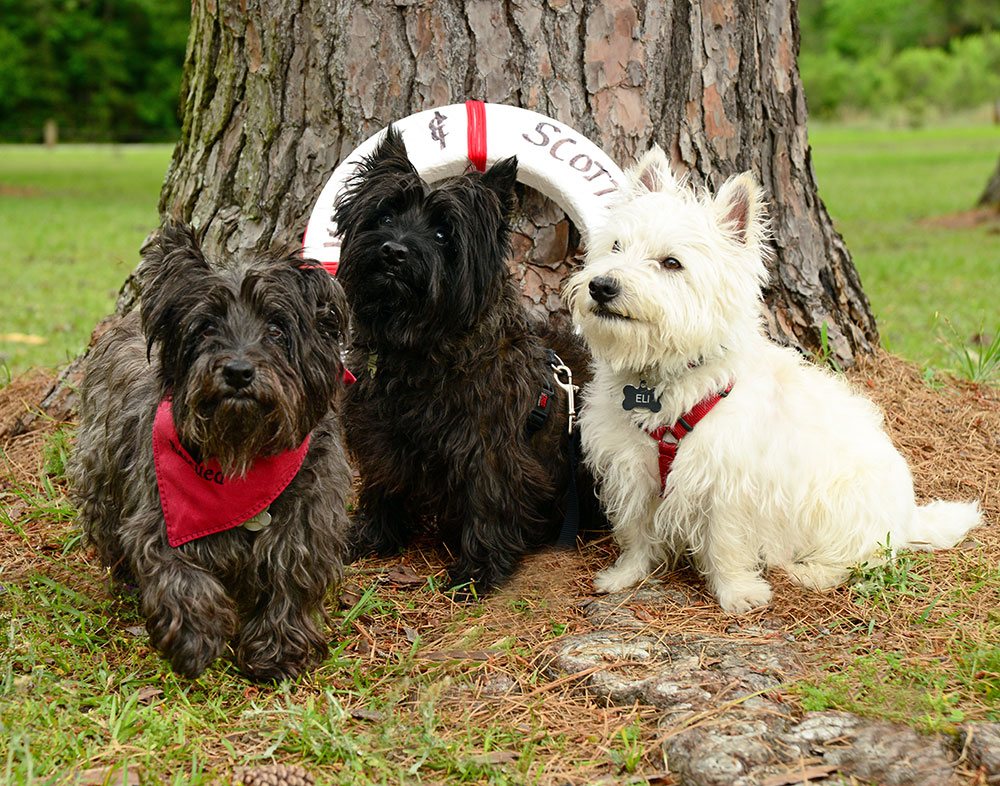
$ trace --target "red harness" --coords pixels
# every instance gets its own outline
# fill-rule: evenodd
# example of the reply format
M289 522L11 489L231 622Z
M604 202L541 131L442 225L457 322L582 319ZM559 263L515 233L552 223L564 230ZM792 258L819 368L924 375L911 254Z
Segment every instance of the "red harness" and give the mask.
M658 461L661 484L661 495L665 492L667 478L671 470L681 438L692 431L695 427L721 399L727 396L733 387L732 381L723 391L708 396L699 402L688 412L683 415L673 424L661 426L653 430L645 431L658 442ZM676 441L668 441L664 439L669 433Z

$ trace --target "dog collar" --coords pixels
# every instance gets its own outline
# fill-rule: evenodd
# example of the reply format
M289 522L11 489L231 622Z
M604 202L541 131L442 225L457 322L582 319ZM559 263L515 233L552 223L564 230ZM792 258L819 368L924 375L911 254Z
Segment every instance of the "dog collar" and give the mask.
M706 416L711 409L732 390L733 382L730 382L724 390L710 395L700 401L689 411L683 415L674 424L661 426L652 430L644 429L658 444L658 461L661 484L661 496L666 492L666 482L676 455L680 440L694 429L695 425ZM668 441L667 436L673 437L673 441Z
M225 476L217 460L209 457L205 462L196 462L182 446L173 421L171 401L165 398L158 406L154 420L152 438L155 471L169 545L175 548L189 541L239 526L261 513L281 494L301 468L310 443L309 435L298 448L277 455L258 458L243 477Z

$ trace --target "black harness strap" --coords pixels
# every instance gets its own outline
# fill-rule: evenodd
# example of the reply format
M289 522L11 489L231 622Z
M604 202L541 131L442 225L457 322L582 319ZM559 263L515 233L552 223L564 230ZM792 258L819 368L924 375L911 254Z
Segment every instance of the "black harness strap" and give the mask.
M551 405L554 401L555 389L548 381L548 375L542 385L542 389L535 406L528 416L526 427L526 436L529 440L533 435L543 428L549 417ZM555 352L546 348L545 350L549 366L554 368L562 363Z

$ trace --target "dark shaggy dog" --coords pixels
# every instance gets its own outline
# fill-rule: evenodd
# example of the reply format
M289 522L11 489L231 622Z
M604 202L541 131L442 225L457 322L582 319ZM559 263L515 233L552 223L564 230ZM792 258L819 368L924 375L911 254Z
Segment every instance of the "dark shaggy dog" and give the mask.
M340 342L347 325L346 306L340 286L322 268L306 266L299 257L273 255L210 266L190 228L168 222L144 257L141 314L126 315L99 339L89 359L82 389L81 422L70 473L85 532L116 580L137 586L151 641L179 674L194 678L231 645L237 665L255 681L292 677L324 658L328 650L322 624L324 598L341 573L346 526L345 495L351 481L335 406L341 378ZM163 491L172 472L179 494ZM265 512L239 525L270 500ZM201 518L214 505L215 520ZM195 488L209 496L191 497Z
M353 312L353 341L347 364L359 378L349 391L344 417L348 446L358 462L363 483L355 516L352 546L355 555L392 553L413 538L421 521L433 519L454 560L449 576L454 586L475 582L476 593L488 591L508 577L524 553L556 538L561 520L568 482L566 396L555 385L544 342L531 330L505 261L509 248L508 223L517 171L516 159L500 161L483 174L472 172L429 187L409 162L401 136L391 127L375 153L366 160L337 203L335 219L344 236L339 274ZM545 389L554 393L542 428L530 435L528 421ZM569 364L572 339L565 338L555 349Z

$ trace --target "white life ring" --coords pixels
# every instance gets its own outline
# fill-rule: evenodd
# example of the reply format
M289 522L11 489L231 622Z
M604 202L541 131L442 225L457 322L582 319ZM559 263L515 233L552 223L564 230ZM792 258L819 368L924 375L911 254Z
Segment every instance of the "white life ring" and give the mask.
M431 182L463 173L471 161L480 171L499 160L516 154L518 161L518 179L553 200L563 208L580 231L585 244L590 233L605 220L608 208L624 178L620 169L599 147L573 129L539 113L513 106L470 101L415 113L393 124L402 134L410 161L425 180ZM339 261L341 241L333 216L335 199L358 168L363 157L371 155L386 132L382 129L356 148L334 171L322 191L312 211L303 240L303 256L318 260L330 273L335 273Z

